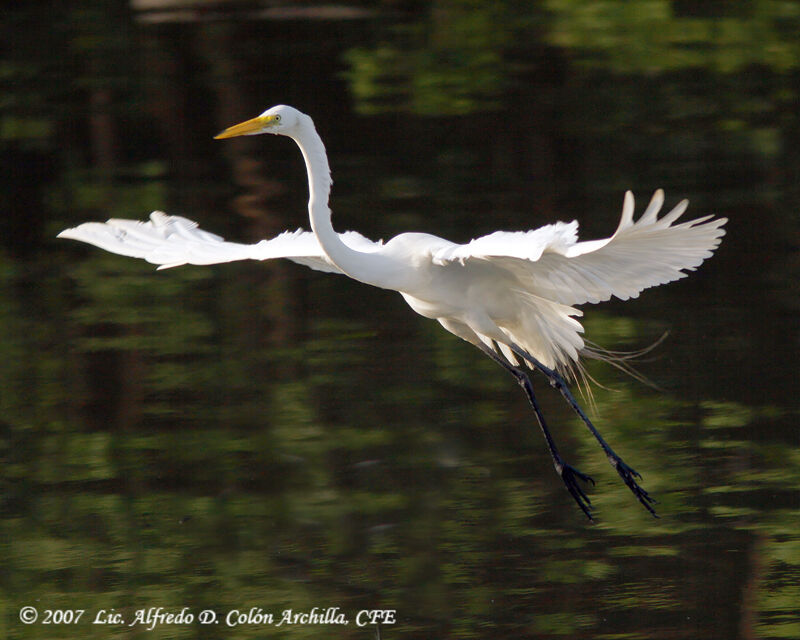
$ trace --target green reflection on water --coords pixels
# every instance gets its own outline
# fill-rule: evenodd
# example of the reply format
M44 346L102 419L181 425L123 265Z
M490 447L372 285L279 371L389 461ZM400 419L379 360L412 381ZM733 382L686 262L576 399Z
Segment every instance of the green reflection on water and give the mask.
M584 52L581 61L593 66L608 68L624 73L654 73L694 67L709 68L720 73L731 73L752 65L763 65L780 72L796 68L800 62L800 48L793 34L800 20L797 4L767 0L736 2L677 3L659 0L632 3L621 0L590 2L579 0L548 0L544 3L551 15L549 40L559 46Z
M9 169L2 178L4 225L0 283L0 528L2 637L75 637L74 628L22 627L15 617L21 604L125 611L152 606L228 609L397 608L401 622L386 637L797 637L800 460L795 411L786 407L795 370L786 315L797 281L780 247L795 231L797 21L792 3L715 3L725 18L671 14L668 7L693 3L547 2L528 14L456 1L396 29L379 25L339 40L303 37L303 26L235 24L137 26L111 5L85 2L51 16L13 14L1 27L14 44L1 65L0 144ZM240 171L249 157L232 153L236 185L272 208L259 218L211 216L224 162L193 143L211 123L212 101L247 110L270 96L302 98L324 128L336 161L336 211L356 227L442 229L460 236L576 215L592 231L615 223L604 194L662 182L696 193L698 211L730 214L732 228L717 258L685 282L604 313L587 309L587 336L608 348L640 349L669 327L676 332L640 368L667 391L655 391L592 362L595 390L596 424L660 500L658 522L637 506L581 425L542 382L541 399L568 460L595 477L596 526L584 523L556 478L520 390L489 361L380 293L288 266L242 265L154 272L151 266L43 240L74 220L140 216L154 208L198 211L213 226L284 225L262 175ZM345 112L346 94L363 113L400 109L432 116L478 114L479 118L406 119L400 131ZM350 93L313 65L323 59L346 60ZM81 626L80 637L128 637L142 630ZM205 637L197 626L157 629L148 637ZM285 637L285 630L244 626L236 637ZM301 195L286 217L295 226L302 211L302 175L291 189ZM352 626L323 629L326 637L367 637ZM195 108L155 127L153 113L174 113L183 104ZM224 78L186 72L204 59ZM320 637L319 628L300 626L291 637ZM280 147L266 169L289 166ZM753 373L748 363L767 360L771 368ZM264 90L265 58L275 83ZM36 178L44 157L55 167Z

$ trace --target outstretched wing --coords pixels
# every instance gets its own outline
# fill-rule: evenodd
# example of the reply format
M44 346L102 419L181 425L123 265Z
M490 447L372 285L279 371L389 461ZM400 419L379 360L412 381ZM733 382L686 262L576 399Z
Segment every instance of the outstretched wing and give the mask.
M61 232L57 237L78 240L117 254L144 259L162 269L188 264L204 265L243 260L264 260L276 258L286 258L316 270L335 273L342 273L327 257L313 233L301 230L284 232L274 238L253 244L243 244L225 241L222 237L202 230L194 221L178 216L171 216L155 211L146 222L131 220L111 219L104 223L89 222ZM355 232L346 232L340 235L345 244L358 251L374 251L382 246Z
M689 201L683 200L661 219L657 217L664 200L663 190L658 189L640 219L633 221L634 199L630 191L626 192L620 224L612 237L602 240L577 242L577 222L552 224L529 232L497 232L465 244L446 248L432 255L435 263L442 264L454 261L487 260L514 273L531 293L565 305L600 302L615 296L623 300L636 297L644 289L683 278L711 255L725 233L723 226L728 219L709 216L679 224L674 224L687 208Z

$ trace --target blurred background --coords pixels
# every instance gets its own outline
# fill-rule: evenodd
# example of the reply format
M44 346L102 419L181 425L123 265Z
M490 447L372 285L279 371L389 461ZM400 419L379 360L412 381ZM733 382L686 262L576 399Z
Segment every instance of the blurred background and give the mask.
M352 617L363 608L397 609L398 624L381 628L382 638L796 638L800 636L800 447L797 382L800 172L800 2L772 0L630 0L249 2L77 0L4 5L0 29L0 634L7 638L374 638L374 628L349 626L124 627L21 625L19 607L111 609L129 616L142 607L284 610L339 607ZM540 400L566 458L598 481L591 493L597 524L587 522L558 479L524 396L508 375L472 347L410 311L400 296L288 263L245 263L155 271L151 265L54 238L62 228L109 217L144 218L153 208L189 217L230 240L250 242L307 224L305 170L292 141L268 136L214 142L214 133L282 102L311 114L327 146L334 177L334 225L377 239L416 229L462 242L496 229L517 230L578 218L583 239L605 237L615 230L625 188L636 192L640 212L654 189L664 187L669 207L689 197L689 218L713 213L731 218L717 254L687 279L646 292L637 300L584 307L587 337L609 349L636 350L668 337L636 365L654 387L592 362L596 425L659 501L657 521L640 507L563 400L540 380Z

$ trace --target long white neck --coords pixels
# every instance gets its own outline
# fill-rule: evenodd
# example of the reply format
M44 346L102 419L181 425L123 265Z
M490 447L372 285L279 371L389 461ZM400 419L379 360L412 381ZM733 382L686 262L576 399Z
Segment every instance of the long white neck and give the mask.
M309 198L308 205L310 225L323 250L330 260L349 277L377 287L398 290L402 288L403 270L395 261L378 253L373 253L357 251L347 246L333 228L328 203L332 181L325 147L310 118L305 116L297 130L291 136L300 148L306 164L309 186Z

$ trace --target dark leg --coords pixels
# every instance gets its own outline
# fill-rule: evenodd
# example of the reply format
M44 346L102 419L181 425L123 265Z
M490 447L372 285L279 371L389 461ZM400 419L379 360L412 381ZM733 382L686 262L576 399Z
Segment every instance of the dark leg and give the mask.
M641 475L622 460L605 441L575 399L563 378L555 371L547 367L524 351L515 345L509 345L515 354L524 359L548 377L552 386L557 388L572 408L576 412L599 443L606 454L611 464L616 470L625 483L640 502L654 517L658 517L652 506L656 502L648 493L638 485L635 478L641 479Z
M556 470L569 492L590 521L593 521L591 514L591 502L577 481L590 482L594 485L594 480L563 461L547 426L535 396L532 384L525 370L511 364L508 360L485 345L480 345L481 349L491 358L515 377L525 392L534 411L548 446Z

